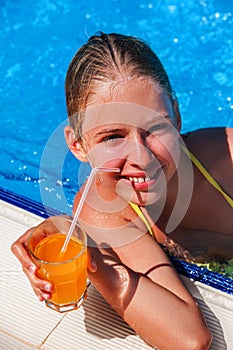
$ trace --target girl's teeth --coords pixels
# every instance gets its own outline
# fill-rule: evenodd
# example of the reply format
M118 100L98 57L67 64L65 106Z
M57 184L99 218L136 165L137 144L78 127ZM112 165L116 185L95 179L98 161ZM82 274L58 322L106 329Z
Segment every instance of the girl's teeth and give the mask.
M136 183L140 183L149 181L151 179L148 177L144 177L146 178L142 177L129 177L129 180Z

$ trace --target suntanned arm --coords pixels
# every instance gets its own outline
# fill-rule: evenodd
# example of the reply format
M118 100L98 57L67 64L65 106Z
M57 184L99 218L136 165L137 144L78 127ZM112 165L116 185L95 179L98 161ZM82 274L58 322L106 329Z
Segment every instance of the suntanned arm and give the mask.
M89 278L105 299L130 326L149 344L162 350L184 350L208 350L211 342L211 336L198 307L192 297L182 283L167 256L157 242L147 233L139 228L131 216L129 221L120 219L121 214L103 215L88 205L84 205L80 219L80 224L85 228L91 238L97 245L95 256L97 271L93 273L89 272ZM124 214L130 215L125 207Z
M96 249L95 258L97 265L97 271L94 273L89 273L89 278L102 295L107 301L142 338L152 346L157 347L161 350L166 350L170 349L175 350L209 349L211 341L211 335L205 324L203 318L197 305L178 277L170 262L157 243L153 241L149 235L145 235L127 246L114 249Z

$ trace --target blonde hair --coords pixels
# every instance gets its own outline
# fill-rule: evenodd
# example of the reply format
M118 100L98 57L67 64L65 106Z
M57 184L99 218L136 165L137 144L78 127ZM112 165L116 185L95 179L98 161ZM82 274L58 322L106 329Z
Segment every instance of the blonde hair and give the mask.
M131 77L144 77L150 79L173 99L173 91L167 74L161 62L157 56L148 45L144 41L134 37L115 33L107 34L100 32L93 36L77 51L70 64L67 72L65 85L66 93L66 102L68 115L71 125L76 132L77 138L80 139L82 135L81 127L88 98L94 93L100 83L112 82L116 80L121 76L126 74Z

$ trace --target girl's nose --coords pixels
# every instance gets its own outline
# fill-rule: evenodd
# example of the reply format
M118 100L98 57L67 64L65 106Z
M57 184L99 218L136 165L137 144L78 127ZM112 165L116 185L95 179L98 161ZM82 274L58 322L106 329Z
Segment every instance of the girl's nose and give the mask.
M154 157L153 158L153 154L151 151L148 147L145 141L141 135L139 135L132 140L131 140L127 146L128 147L128 160L132 165L136 166L141 169L143 169L147 167L151 162Z

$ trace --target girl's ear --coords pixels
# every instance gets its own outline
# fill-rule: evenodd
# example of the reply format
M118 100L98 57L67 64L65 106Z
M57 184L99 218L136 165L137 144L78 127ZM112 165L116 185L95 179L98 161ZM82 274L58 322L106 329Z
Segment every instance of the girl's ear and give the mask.
M179 109L179 105L177 99L175 99L173 103L174 112L176 120L177 128L179 132L181 131L181 127L182 125L180 113Z
M70 150L76 158L80 160L82 162L88 162L87 156L87 152L84 149L81 143L82 142L77 141L76 137L75 132L71 126L66 126L64 130L64 137L65 135L66 142Z

